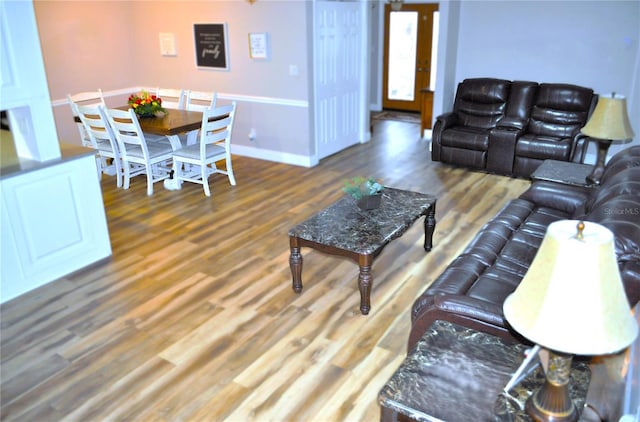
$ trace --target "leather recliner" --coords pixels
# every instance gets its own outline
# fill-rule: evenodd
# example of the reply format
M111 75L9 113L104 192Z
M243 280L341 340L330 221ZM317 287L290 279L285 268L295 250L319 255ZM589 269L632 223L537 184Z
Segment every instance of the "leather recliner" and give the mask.
M546 159L580 162L584 160L587 138L579 132L594 109L597 97L591 89L569 84L554 84L525 81L512 81L490 78L466 79L458 85L453 111L437 117L432 134L432 160L509 176L528 177Z
M511 86L511 82L507 80L488 78L477 78L463 80L458 86L453 111L438 117L433 129L432 160L458 164L468 167L484 169L486 165L487 151L489 147L489 137L491 129L495 128L498 121L504 117Z
M579 132L586 123L588 118L594 109L597 97L591 89L569 84L548 84L544 83L539 86L533 107L525 129L516 142L513 173L517 176L528 177L544 160L549 159L564 161L583 162L586 149L587 138Z

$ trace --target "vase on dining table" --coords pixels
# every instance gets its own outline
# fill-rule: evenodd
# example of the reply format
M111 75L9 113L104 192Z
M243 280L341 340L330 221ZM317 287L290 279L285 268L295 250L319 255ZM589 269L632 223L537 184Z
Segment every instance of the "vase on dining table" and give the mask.
M166 112L161 111L157 111L155 112L136 113L139 118L163 118L166 114Z

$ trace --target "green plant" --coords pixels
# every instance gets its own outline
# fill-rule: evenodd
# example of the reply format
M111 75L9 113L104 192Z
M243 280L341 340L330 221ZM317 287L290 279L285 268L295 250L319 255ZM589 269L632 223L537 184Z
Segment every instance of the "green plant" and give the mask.
M365 196L369 196L379 194L384 190L384 186L373 178L367 178L360 176L344 181L343 191L353 197L354 199L359 200Z

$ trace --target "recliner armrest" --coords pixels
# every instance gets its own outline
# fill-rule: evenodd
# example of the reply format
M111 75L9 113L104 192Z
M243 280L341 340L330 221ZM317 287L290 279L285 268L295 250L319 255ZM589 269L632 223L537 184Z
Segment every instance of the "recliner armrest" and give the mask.
M492 303L467 296L455 294L424 294L415 301L412 311L412 323L408 343L408 351L413 347L435 320L440 319L448 321L484 332L488 332L506 339L513 339L514 333L510 332L505 323L502 310L502 304Z
M522 131L527 124L527 120L522 119L513 117L505 117L499 120L496 127L500 129L513 130Z
M577 133L574 137L572 141L572 149L570 155L570 161L578 163L583 163L585 158L588 144L590 140L596 141L596 139L587 137L581 133Z
M441 127L441 131L455 125L458 121L457 113L453 112L448 112L441 115L436 118L436 124L440 123Z
M535 181L526 192L520 195L520 198L531 202L540 207L546 207L563 211L571 215L581 208L587 199L590 193L590 188L584 187L569 186L564 184L546 181Z

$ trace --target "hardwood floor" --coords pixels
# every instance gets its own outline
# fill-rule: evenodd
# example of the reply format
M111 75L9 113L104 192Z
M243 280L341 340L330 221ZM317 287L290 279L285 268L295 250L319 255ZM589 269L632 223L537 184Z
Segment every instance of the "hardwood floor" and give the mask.
M116 189L113 178L103 178L102 186L113 251L112 259L23 295L1 306L1 417L3 421L95 421L99 420L174 421L371 421L379 419L378 392L405 357L412 302L503 204L527 188L527 181L463 170L431 162L428 142L418 138L419 124L379 120L374 123L373 140L334 155L309 169L235 156L234 167L238 184L233 188L223 175L212 176L212 198L206 198L200 185L186 183L181 191L167 191L157 184L153 197L147 197L144 177L136 177L129 190ZM433 251L424 253L421 219L402 237L389 244L373 265L372 309L368 316L360 315L356 263L304 248L303 293L292 292L287 229L340 198L343 179L357 175L373 175L389 186L435 194L438 198Z

